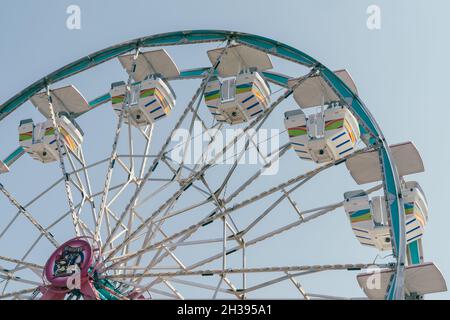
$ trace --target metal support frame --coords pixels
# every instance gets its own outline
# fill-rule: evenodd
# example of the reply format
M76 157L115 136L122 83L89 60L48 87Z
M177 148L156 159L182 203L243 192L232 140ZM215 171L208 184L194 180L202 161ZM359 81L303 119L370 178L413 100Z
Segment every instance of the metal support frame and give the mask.
M383 186L388 206L388 216L390 221L394 253L397 262L395 267L396 271L386 296L389 299L404 299L405 238L404 229L404 212L398 174L388 145L379 127L371 114L358 97L331 71L311 57L296 49L270 39L243 33L224 31L201 30L167 33L141 38L102 50L72 63L50 74L31 85L0 106L0 120L5 117L42 89L47 88L52 119L58 136L58 131L48 89L49 85L138 48L210 42L231 41L249 46L286 60L312 68L314 73L319 72L340 98L343 104L347 105L370 136L370 140L378 149L383 176ZM145 164L142 166L139 177L140 184L125 211L118 217L103 246L112 246L107 259L114 262L107 268L114 267L137 254L161 247L167 249L166 245L178 247L194 232L203 225L220 218L224 220L224 248L222 253L230 249L225 245L228 238L225 226L230 213L262 197L258 196L226 209L220 205L218 197L212 197L219 210L199 223L168 237L164 240L131 253L124 249L121 256L114 256L126 245L126 241L115 247L110 245L121 233L117 234L121 227L129 242L140 235L141 227L131 233L129 220L128 227L122 227L125 216L134 214L132 209L146 181L149 181L157 163L164 158L168 142L167 140L161 151L154 159L147 174L143 175ZM175 128L179 126L189 111L194 113L193 119L198 116L192 105L204 89L205 84L214 73L218 63L207 70L201 68L182 72L180 79L196 78L201 77L204 81L185 110ZM264 193L262 198L279 190L283 193L283 197L287 198L301 219L296 225L329 211L327 208L305 217L305 212L296 207L289 195L293 190L285 190L288 185L306 180L307 176L295 178ZM65 182L73 221L77 229L78 214L74 210L78 207L73 204L68 178ZM265 71L264 75L272 82L285 86L287 82L286 77ZM245 243L245 247L293 227L287 226L269 234ZM7 158L11 164L23 153L23 149L18 148ZM90 103L93 108L109 100L108 95L104 95ZM209 163L197 173L191 173L189 182L202 177L201 172L211 167ZM154 218L164 209L159 209L152 214L150 219L143 220L141 226L151 223L155 223ZM107 211L106 217L110 217L110 211L106 204L106 200L102 201L102 207L98 219ZM264 116L268 116L273 108L270 108L268 112L255 120L248 126L251 128L262 120ZM62 156L62 148L58 146L63 174L68 177ZM15 201L10 201L18 208L19 212L27 216L27 211ZM86 192L78 176L78 183L71 181L69 182ZM89 196L79 205L79 211L86 200L90 202L93 196L89 190ZM281 98L280 103L296 88L292 88ZM81 169L87 174L88 165L84 164ZM41 227L42 236L48 237L48 233ZM11 200L11 197L2 186L1 190ZM221 280L215 289L215 295L220 289ZM109 187L109 182L106 191L124 186ZM239 191L226 199L230 202ZM223 257L224 265L221 274L225 276L225 261ZM292 282L292 274L284 274ZM175 199L181 195L182 191L174 194ZM86 230L87 226L83 224L79 229ZM164 280L165 285L172 291L169 284ZM18 292L17 296L29 292ZM223 281L228 283L228 279L222 277ZM166 214L170 216L170 211L166 209ZM244 183L242 190L247 187ZM94 232L98 236L99 230ZM245 275L242 280L245 284Z

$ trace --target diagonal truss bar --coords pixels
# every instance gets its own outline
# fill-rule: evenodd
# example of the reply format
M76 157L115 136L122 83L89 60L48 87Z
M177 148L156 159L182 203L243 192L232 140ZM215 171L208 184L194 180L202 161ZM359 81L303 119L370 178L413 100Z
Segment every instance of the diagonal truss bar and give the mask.
M50 89L47 85L46 93L47 95L49 108L52 122L54 129L59 159L59 163L64 179L64 184L70 210L72 214L72 219L76 235L80 237L80 232L78 218L77 214L75 210L72 195L70 184L70 177L67 172L65 168L63 153L63 148L64 144L61 138L61 133L60 128L56 121L56 117L53 106L52 97L50 91Z
M3 184L0 183L0 190L17 209L36 227L42 235L44 235L55 247L59 247L59 243L55 240L54 236L50 233L44 228L39 223L15 198L4 188Z

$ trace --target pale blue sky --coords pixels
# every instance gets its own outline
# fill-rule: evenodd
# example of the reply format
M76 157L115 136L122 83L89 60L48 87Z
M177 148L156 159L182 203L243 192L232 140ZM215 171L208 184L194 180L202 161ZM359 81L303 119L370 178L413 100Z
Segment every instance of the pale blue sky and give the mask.
M447 202L449 188L447 182L450 177L450 152L446 142L447 120L450 116L447 75L450 71L448 33L448 14L450 7L448 1L331 0L297 1L190 1L75 1L40 0L2 2L0 13L0 66L1 74L0 99L1 103L39 78L72 61L95 51L134 38L164 32L192 29L215 29L234 30L256 34L275 39L297 48L314 57L332 69L348 69L357 85L360 96L374 115L390 143L413 141L423 157L426 172L413 177L421 183L429 202L429 220L423 242L425 260L437 263L446 278L450 281L450 256L448 252L448 229L450 225ZM284 246L285 250L278 250L280 255L293 255L300 258L290 260L290 264L314 263L365 262L374 258L377 252L361 248L351 234L343 213L339 212L339 218L328 217L294 233L281 239L271 246ZM4 157L17 146L17 125L21 119L32 116L37 119L37 113L26 103L21 109L9 116L0 127L0 157ZM91 99L109 90L109 82L124 79L118 68L112 71L103 65L102 75L97 78L89 77L76 79L86 97ZM67 7L72 3L81 7L81 30L68 30L65 25ZM376 3L381 9L381 29L372 31L366 28L366 7ZM10 174L1 179L19 193L23 188L13 175L15 170L20 171L32 161L21 159ZM256 265L274 264L265 254L265 248L261 247L251 253ZM335 279L338 286L347 286L330 275L318 280L318 291L324 291ZM196 58L181 54L175 57L178 65L189 67ZM112 126L101 123L100 128L109 148L112 135ZM342 290L348 295L361 296L360 292L354 281ZM331 173L319 181L336 184L341 175ZM44 172L30 171L33 179L44 180L50 168ZM318 188L313 190L317 205L325 197ZM285 286L274 286L275 296L284 297ZM83 119L80 125L93 126L95 120ZM341 187L356 188L347 178ZM0 199L1 208L8 208L8 216L14 211ZM27 201L34 193L25 191L22 200ZM450 298L449 293L432 296L436 298ZM339 200L342 192L329 199ZM333 238L333 244L328 243L324 238ZM301 246L305 251L295 253ZM308 256L305 263L300 257Z

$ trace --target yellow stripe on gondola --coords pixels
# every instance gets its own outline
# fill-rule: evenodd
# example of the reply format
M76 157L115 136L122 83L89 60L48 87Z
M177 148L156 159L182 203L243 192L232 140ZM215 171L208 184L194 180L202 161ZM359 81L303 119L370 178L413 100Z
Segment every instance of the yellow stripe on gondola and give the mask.
M353 143L357 142L356 141L356 138L352 128L349 124L347 120L344 120L344 126L347 131L352 142Z
M70 135L64 128L60 127L60 131L63 136L64 139L67 145L72 152L77 148L77 145L73 138Z

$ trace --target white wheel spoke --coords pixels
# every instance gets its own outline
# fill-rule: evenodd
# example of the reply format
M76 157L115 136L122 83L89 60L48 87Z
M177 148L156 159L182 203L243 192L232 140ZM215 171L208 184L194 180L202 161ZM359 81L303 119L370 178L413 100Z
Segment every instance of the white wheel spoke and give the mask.
M18 201L4 188L3 184L0 184L0 190L8 199L20 212L22 214L38 229L40 233L44 235L55 247L59 247L59 244L55 239L52 234L51 234L44 228L42 226L22 205L20 205Z

